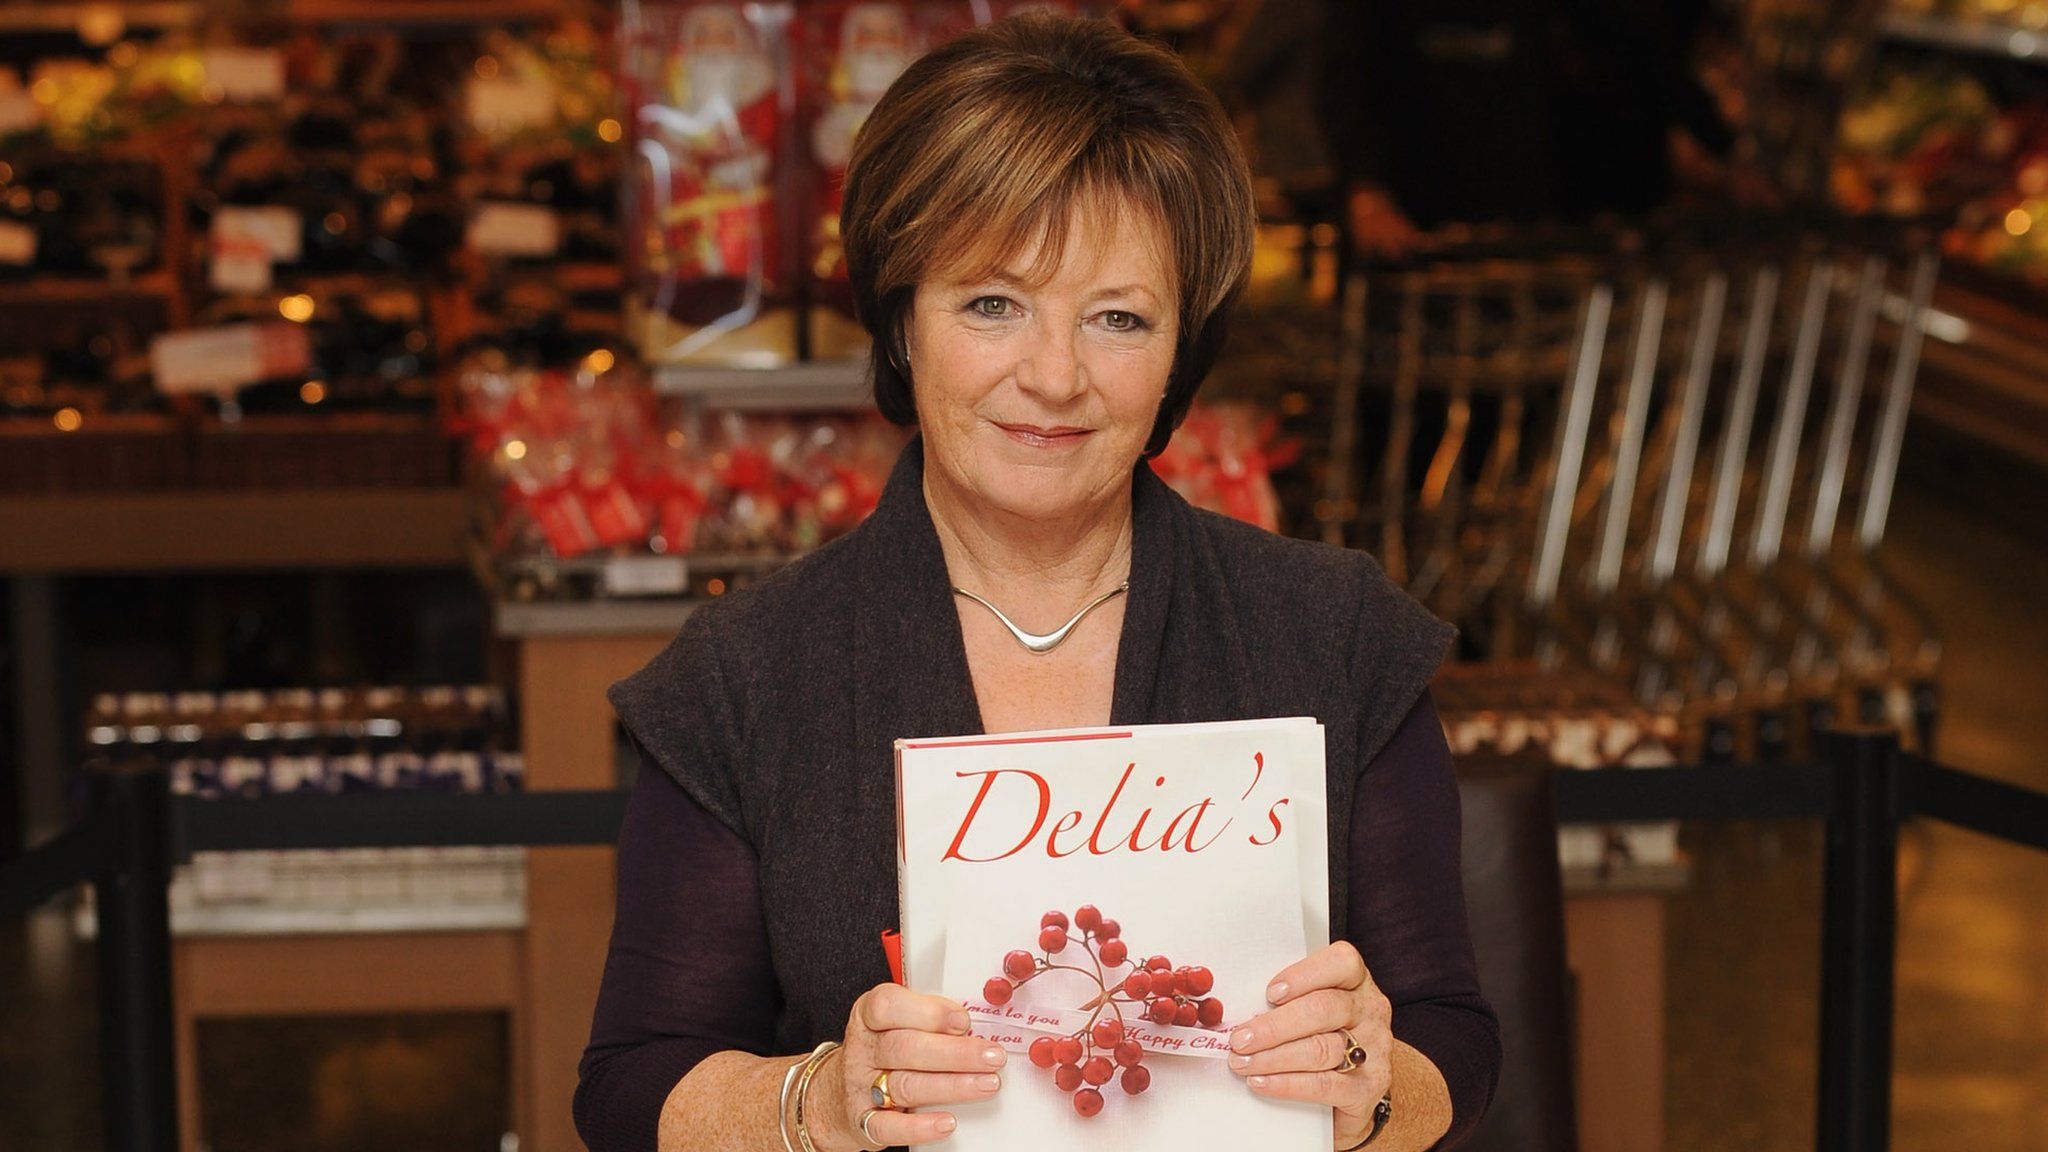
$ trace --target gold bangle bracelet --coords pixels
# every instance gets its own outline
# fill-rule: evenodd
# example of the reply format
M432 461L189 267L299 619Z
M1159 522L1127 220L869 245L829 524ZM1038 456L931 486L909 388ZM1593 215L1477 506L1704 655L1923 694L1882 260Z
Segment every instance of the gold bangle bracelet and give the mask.
M809 1086L817 1071L831 1054L842 1046L838 1041L826 1041L818 1046L806 1060L798 1077L795 1089L794 1124L797 1142L803 1152L817 1152L808 1131L805 1115Z
M807 1057L796 1061L789 1066L784 1075L778 1099L777 1117L778 1129L785 1152L798 1152L794 1143L790 1127L792 1091L800 1071L809 1062Z

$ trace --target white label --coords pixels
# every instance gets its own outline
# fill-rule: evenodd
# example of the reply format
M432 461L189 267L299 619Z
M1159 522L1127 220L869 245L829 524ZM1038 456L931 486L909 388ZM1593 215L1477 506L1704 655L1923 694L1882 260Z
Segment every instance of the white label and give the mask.
M487 255L534 257L552 256L559 250L561 239L561 222L553 210L543 206L512 203L490 202L481 205L467 228L467 244L473 251Z
M168 394L228 392L255 382L305 372L311 366L310 342L306 329L298 325L249 323L172 333L156 337L151 343L151 360L157 391Z
M671 556L617 556L607 560L602 573L603 586L606 594L614 596L672 596L684 593L688 585L688 567L684 558Z
M33 228L15 221L0 219L0 264L25 266L33 264L37 250L38 234Z
M273 266L269 258L261 255L252 256L245 254L217 254L209 268L209 281L214 291L231 295L254 295L267 293L273 285Z
M213 221L212 243L216 255L261 256L278 263L295 263L303 254L303 227L301 215L294 209L273 206L253 207L226 206L219 210Z
M206 49L201 55L207 84L218 87L228 102L259 102L280 100L285 94L286 69L283 54L273 49L223 47Z
M465 89L465 103L467 118L476 131L485 135L505 135L529 128L543 128L556 122L558 105L555 89L546 83L514 78L471 79Z

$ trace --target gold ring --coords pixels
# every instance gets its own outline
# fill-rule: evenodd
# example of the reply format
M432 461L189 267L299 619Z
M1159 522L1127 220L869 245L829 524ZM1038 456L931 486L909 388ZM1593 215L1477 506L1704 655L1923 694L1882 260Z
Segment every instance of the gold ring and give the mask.
M870 1097L875 1109L880 1110L893 1110L901 1107L891 1095L889 1085L889 1072L885 1070L879 1072L871 1084Z
M1337 1033L1345 1042L1345 1050L1338 1065L1334 1070L1340 1073L1347 1073L1355 1071L1364 1065L1369 1059L1369 1054L1358 1042L1349 1030L1340 1028Z
M862 1113L858 1122L858 1126L866 1144L871 1146L876 1152L887 1147L887 1143L873 1134L869 1127L870 1121L883 1109L869 1108Z

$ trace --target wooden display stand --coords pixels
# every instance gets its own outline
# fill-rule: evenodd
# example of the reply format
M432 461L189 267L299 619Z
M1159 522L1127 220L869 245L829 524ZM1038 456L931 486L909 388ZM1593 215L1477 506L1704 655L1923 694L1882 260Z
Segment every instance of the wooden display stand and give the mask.
M514 931L318 936L240 936L187 938L173 942L174 1037L178 1067L177 1102L182 1152L201 1152L205 1149L198 1077L198 1023L201 1019L301 1015L352 1015L399 1012L505 1012L515 1058L529 1046L528 995L520 933ZM515 1075L510 1096L515 1115L528 1114L527 1078Z
M1580 1152L1654 1152L1665 1147L1665 949L1666 899L1687 881L1684 867L1664 867L1611 877L1596 884L1566 879L1566 950L1577 993L1573 1011L1576 1102Z
M566 1152L583 1147L574 1130L571 1110L580 1056L588 1038L610 933L615 899L615 851L609 848L531 849L528 859L528 925L522 941L522 977L528 1025L512 1062L523 1084L513 1097L522 1104L516 1120L523 1152ZM529 635L517 637L521 730L529 790L610 788L616 785L615 718L605 698L606 688L651 660L680 627L680 611L674 625L625 634Z

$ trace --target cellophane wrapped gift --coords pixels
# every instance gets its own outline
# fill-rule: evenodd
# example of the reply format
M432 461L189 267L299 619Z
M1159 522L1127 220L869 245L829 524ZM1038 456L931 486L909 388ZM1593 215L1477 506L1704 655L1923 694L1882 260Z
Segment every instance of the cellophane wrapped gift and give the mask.
M696 413L663 406L639 371L550 371L480 363L464 373L459 428L498 499L493 547L502 554L571 558L591 554L699 554L788 556L810 550L852 529L873 510L905 435L873 414L805 418Z
M787 192L796 97L787 47L792 4L643 0L623 6L619 32L622 89L631 157L626 192L629 327L648 363L770 367L793 361L798 355L796 294Z
M1230 402L1192 408L1166 449L1153 462L1154 470L1190 503L1275 531L1279 531L1279 501L1272 482L1272 473L1293 463L1299 454L1299 444L1278 437L1278 417L1247 404Z

